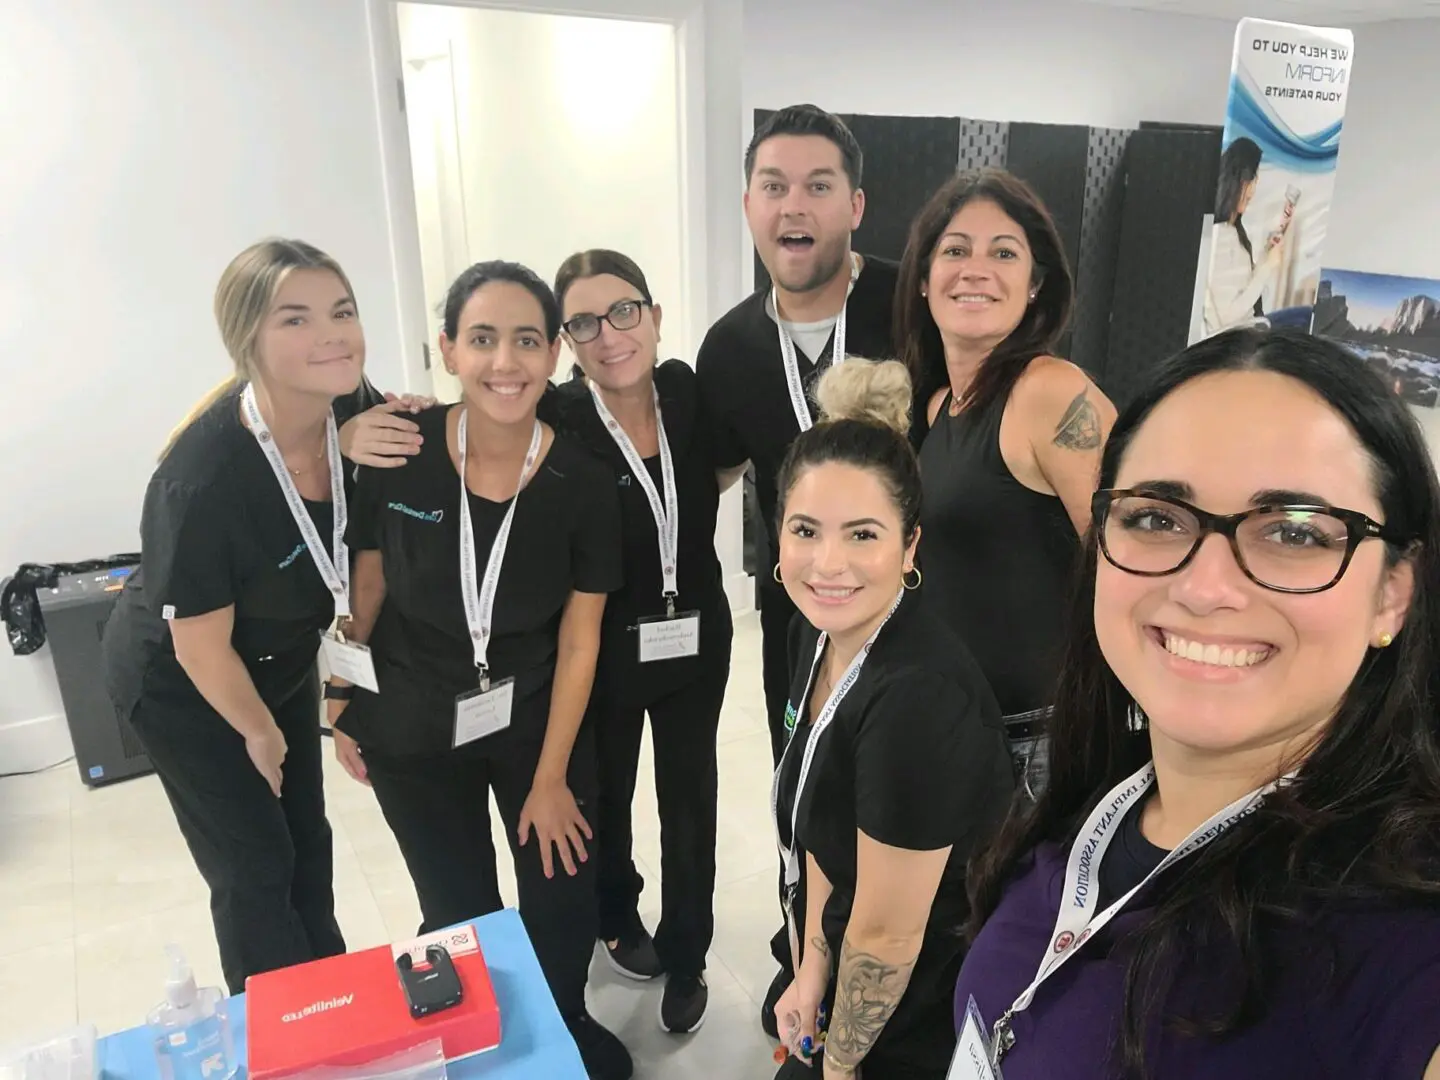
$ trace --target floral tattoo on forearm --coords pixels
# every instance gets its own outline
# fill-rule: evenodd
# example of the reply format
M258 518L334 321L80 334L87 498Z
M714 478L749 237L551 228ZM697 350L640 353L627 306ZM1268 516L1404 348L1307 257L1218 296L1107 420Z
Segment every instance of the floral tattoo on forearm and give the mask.
M901 964L893 964L855 948L847 938L842 945L836 989L834 1012L825 1047L825 1054L835 1066L853 1071L870 1051L902 998L913 972L914 960Z

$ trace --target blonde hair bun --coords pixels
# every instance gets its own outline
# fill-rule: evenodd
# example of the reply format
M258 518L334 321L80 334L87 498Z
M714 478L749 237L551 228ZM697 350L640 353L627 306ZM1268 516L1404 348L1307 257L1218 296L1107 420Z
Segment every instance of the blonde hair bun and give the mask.
M818 383L816 397L826 420L856 420L880 425L904 434L909 432L913 391L908 371L904 364L894 360L873 361L847 355L846 361L827 370Z

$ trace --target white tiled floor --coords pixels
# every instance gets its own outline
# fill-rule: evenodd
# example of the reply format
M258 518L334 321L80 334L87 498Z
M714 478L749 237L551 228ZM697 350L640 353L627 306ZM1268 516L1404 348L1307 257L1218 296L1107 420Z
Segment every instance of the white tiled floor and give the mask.
M138 1024L161 994L166 942L183 945L203 985L221 983L205 888L191 860L153 775L90 791L81 784L72 762L40 774L0 780L0 1042L57 1031L80 1020L105 1033ZM656 1021L661 987L620 980L597 956L590 983L592 1012L631 1047L639 1078L767 1077L773 1074L772 1045L758 1028L758 1005L775 970L767 946L777 920L774 849L769 816L770 760L761 689L758 623L753 615L737 620L733 667L720 732L720 800L715 941L709 959L710 1011L700 1032L681 1039L661 1032ZM369 790L348 779L327 753L327 799L335 837L335 883L339 921L352 949L412 935L419 923L418 905L401 857ZM647 884L641 911L653 931L658 912L658 825L647 734L635 804L636 856ZM502 855L502 883L508 903L514 903L513 877Z

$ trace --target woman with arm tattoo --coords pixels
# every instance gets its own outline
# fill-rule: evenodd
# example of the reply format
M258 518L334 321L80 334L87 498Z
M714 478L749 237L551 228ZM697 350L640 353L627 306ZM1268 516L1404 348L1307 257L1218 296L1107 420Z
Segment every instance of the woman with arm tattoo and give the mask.
M780 560L775 571L808 623L798 628L789 720L792 733L775 778L777 835L787 852L785 898L798 975L775 1007L778 1030L793 1055L780 1076L806 1076L818 1059L826 1080L941 1080L955 1044L948 996L962 957L961 926L967 916L964 862L1005 812L1014 787L998 706L967 647L921 608L914 554L919 537L920 487L917 461L906 437L911 385L901 364L838 365L820 383L819 398L827 418L795 441L780 475Z

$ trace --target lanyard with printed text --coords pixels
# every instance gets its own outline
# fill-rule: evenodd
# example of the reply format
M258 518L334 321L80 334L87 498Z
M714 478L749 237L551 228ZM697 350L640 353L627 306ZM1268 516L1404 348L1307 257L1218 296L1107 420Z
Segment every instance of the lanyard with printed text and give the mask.
M1016 1044L1011 1020L1030 1006L1039 987L1126 907L1136 894L1160 874L1214 841L1232 826L1255 811L1266 796L1292 777L1293 773L1253 791L1211 816L1174 849L1137 885L1098 913L1099 868L1124 816L1151 787L1155 778L1153 764L1149 764L1111 790L1094 810L1071 848L1059 909L1049 949L1041 961L1035 978L994 1025L992 1047L994 1066Z
M631 439L609 411L596 387L592 383L590 388L597 412L625 459L632 473L648 499L656 525L663 582L662 595L666 602L667 617L675 618L675 599L678 594L678 546L679 524L678 496L673 460L663 421L658 391L652 386L663 492L663 500Z
M808 430L813 424L805 389L799 370L796 347L781 318L776 285L772 287L772 304L774 308L784 369L793 409L801 432ZM831 355L832 366L837 366L845 360L845 352L848 299L853 290L860 271L860 259L852 252L851 259L851 272L846 304L838 315L834 328Z
M299 493L281 453L260 411L253 384L247 384L242 394L242 406L250 429L276 476L287 504L320 576L334 598L336 619L347 619L350 615L348 549L344 540L347 524L347 508L344 486L344 464L340 453L337 426L332 412L326 417L326 446L329 463L334 522L331 551L327 551Z
M779 850L785 865L785 883L787 891L794 889L800 878L799 846L795 835L800 801L814 758L819 739L831 722L840 704L858 679L863 665L873 644L904 598L903 588L897 595L885 617L862 646L832 690L815 719L806 742L790 814L790 842L788 848L780 834L779 801L780 779L788 753L795 740L793 731L775 773L772 785L772 815L774 819ZM811 669L797 712L804 709L829 636L822 632L819 636Z
M489 689L488 662L488 644L493 630L492 621L501 568L520 493L535 464L541 444L543 428L538 419L534 423L532 438L520 474L515 496L506 512L490 549L483 578L477 589L476 574L476 545L466 479L467 421L468 409L462 404L457 429L457 448L460 467L460 573L462 597L482 691Z

